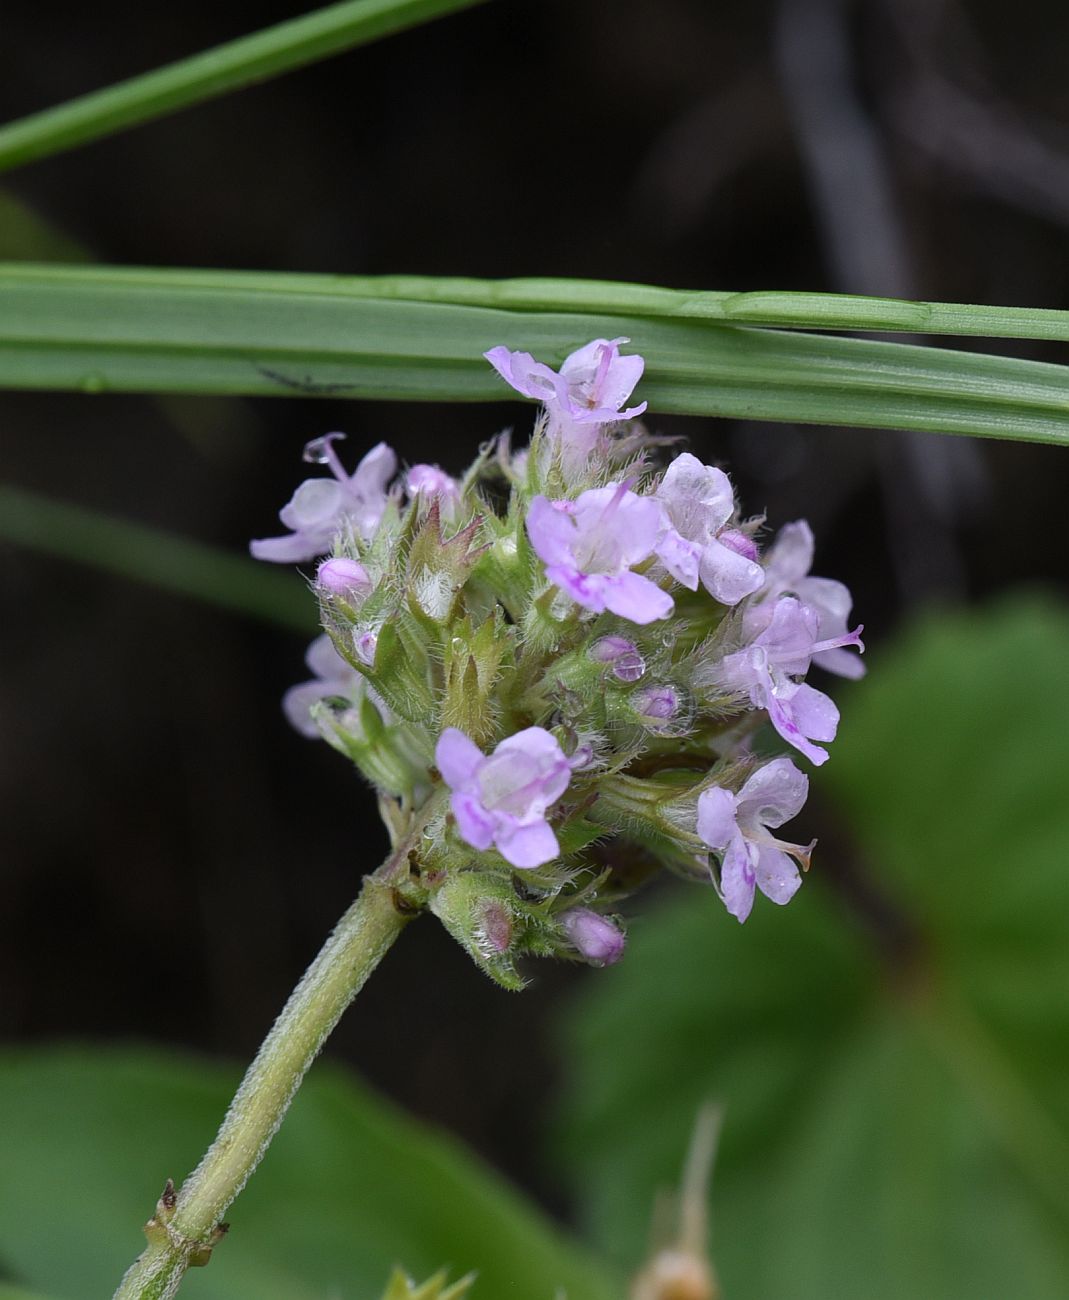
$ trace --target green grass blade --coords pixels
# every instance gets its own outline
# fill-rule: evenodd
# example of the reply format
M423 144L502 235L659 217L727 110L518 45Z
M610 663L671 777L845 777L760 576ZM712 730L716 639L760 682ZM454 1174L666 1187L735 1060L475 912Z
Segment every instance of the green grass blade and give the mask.
M752 326L1021 338L1063 342L1069 341L1069 311L1063 310L915 301L844 294L771 291L734 292L678 290L628 283L541 278L521 278L493 281L475 279L394 276L348 278L349 290L358 296L441 302L515 310L562 311L611 315L643 316Z
M479 0L347 0L253 34L0 127L0 172L5 171L288 71L429 20L483 2Z
M0 539L54 556L131 579L311 636L316 630L316 604L290 569L279 570L206 544L9 485L0 485Z
M1069 370L1060 365L903 344L755 328L661 315L607 315L578 311L514 310L395 297L362 297L344 277L128 269L15 266L0 266L0 387L262 395L312 395L415 400L503 400L510 394L480 354L499 342L530 351L553 364L592 336L627 334L648 360L641 393L654 412L935 431L1069 444Z

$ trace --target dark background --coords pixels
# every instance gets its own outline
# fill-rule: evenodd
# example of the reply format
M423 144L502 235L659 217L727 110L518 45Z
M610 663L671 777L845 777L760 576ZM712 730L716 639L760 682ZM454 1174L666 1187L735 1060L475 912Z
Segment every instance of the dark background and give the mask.
M723 4L697 0L500 0L15 173L0 184L98 260L117 263L374 273L573 275L696 288L842 290L1060 308L1069 300L1069 11L1063 3L808 0ZM384 848L370 798L338 755L289 731L277 700L303 673L303 641L277 629L0 541L0 1034L9 1041L142 1038L247 1059L309 958ZM766 512L772 527L805 514L818 532L819 571L849 582L871 646L880 646L918 605L969 601L1023 581L1065 585L1064 505L1069 466L1063 450L918 435L655 418L658 431L687 434L700 455L730 464L747 512ZM302 475L301 445L326 429L347 429L349 460L383 437L408 461L435 460L456 472L490 433L531 416L519 406L441 407L315 400L154 402L140 397L0 394L0 479L241 552L250 537L277 532L275 514ZM557 1208L565 1208L537 1145L543 1108L561 1068L552 1045L552 1008L586 973L540 966L522 998L496 990L427 920L406 935L328 1048L414 1112L442 1122ZM0 118L13 118L302 11L281 2L71 6L6 0L0 56ZM1067 349L1006 342L999 350L1064 362ZM0 256L22 251L0 222Z

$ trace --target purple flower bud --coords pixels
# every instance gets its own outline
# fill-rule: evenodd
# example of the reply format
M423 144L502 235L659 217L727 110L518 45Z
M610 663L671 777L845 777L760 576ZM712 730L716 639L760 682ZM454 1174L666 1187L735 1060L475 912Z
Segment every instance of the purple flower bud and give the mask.
M787 758L777 758L752 774L736 795L720 786L707 789L699 796L697 808L697 832L705 844L722 855L719 892L729 912L741 922L749 915L757 888L778 905L788 902L802 882L794 858L807 870L813 845L803 846L781 841L769 834L769 827L778 827L798 814L808 794L808 778Z
M612 922L592 910L584 908L574 908L561 917L562 929L582 957L592 964L599 966L612 965L621 958L625 945L625 936Z
M662 730L680 711L680 699L677 691L671 685L653 685L636 692L631 701L637 715L652 730Z
M376 655L378 639L376 631L369 629L362 631L354 628L353 641L356 654L361 661L370 667L374 665Z
M461 501L460 487L457 481L436 465L420 463L411 467L406 475L405 484L406 490L411 498L421 497L428 502L437 498L442 517L448 520L453 519L459 511Z
M639 680L645 672L645 662L635 645L624 637L616 636L606 636L597 641L590 649L590 656L598 662L609 664L613 673L621 682L632 683Z
M369 593L373 585L365 567L357 561L344 557L335 557L322 562L317 570L316 584L330 595L343 597L350 600L363 598Z
M583 492L575 501L555 500L536 495L530 506L525 525L533 548L546 565L546 578L582 606L597 612L607 610L640 625L668 617L674 606L673 598L648 578L631 570L652 555L664 529L661 509L653 499L636 495L625 482Z
M451 805L461 837L476 849L486 850L493 844L508 862L521 869L538 867L560 855L557 838L546 819L546 810L562 796L571 778L572 767L553 735L541 727L530 727L503 740L491 755L484 755L471 739L457 728L446 728L436 746L435 762L452 793Z

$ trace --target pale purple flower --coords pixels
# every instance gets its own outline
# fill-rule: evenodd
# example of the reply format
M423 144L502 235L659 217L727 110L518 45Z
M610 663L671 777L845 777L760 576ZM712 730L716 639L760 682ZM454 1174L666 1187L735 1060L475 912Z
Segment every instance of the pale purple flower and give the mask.
M769 828L777 828L798 814L808 794L808 778L787 758L776 758L752 774L737 794L716 786L700 794L697 807L697 832L704 843L723 856L720 871L720 895L730 913L743 923L751 911L756 887L776 904L786 904L802 884L795 858L806 870L815 841L807 846L780 841L769 833Z
M789 592L816 611L820 640L832 640L846 635L852 599L849 589L841 582L831 579L808 576L814 557L814 538L807 521L801 520L783 526L766 555L764 582L754 604L772 601ZM814 653L813 662L828 671L853 679L862 677L866 670L862 660L841 647L833 647Z
M561 927L580 955L593 965L604 966L613 964L619 960L623 953L625 945L625 936L610 920L587 908L574 908L561 916Z
M640 355L620 356L619 346L630 341L622 337L613 340L597 339L570 354L557 373L525 352L512 352L501 344L483 355L512 387L522 394L540 401L552 412L579 423L604 424L633 418L645 412L646 402L622 411L623 405L641 378L645 363Z
M615 635L610 635L601 638L591 646L589 653L595 661L608 664L613 674L618 680L628 683L637 682L645 673L645 662L634 643L623 637Z
M657 554L673 577L693 591L700 583L719 602L730 606L758 590L765 579L765 572L757 562L756 546L744 533L726 526L735 512L734 492L728 476L718 468L707 466L690 453L683 453L668 467L654 495L663 506L670 525L658 545Z
M251 541L250 550L254 558L281 563L294 563L310 560L331 550L337 533L349 529L365 541L373 537L387 505L386 489L397 468L396 455L385 443L379 443L366 454L351 475L347 474L333 446L345 434L331 433L310 442L303 452L306 461L328 465L334 477L304 480L279 515L283 524L292 531L289 535Z
M323 561L318 568L316 578L316 585L329 595L341 597L350 601L363 599L370 593L373 584L364 566L359 562L347 557L335 557Z
M660 506L651 498L635 495L625 482L583 492L575 501L533 498L525 524L533 548L546 565L546 577L579 604L598 613L607 610L641 625L669 616L674 600L651 580L630 570L651 556L664 529Z
M546 810L561 797L571 780L572 765L551 733L540 727L530 727L502 740L491 755L485 755L465 733L456 728L447 728L438 740L434 759L452 794L451 805L461 837L476 849L486 850L493 844L507 861L517 868L535 868L559 856L558 840L546 820Z
M321 700L334 697L344 698L351 703L358 692L363 689L364 679L337 652L329 636L323 633L312 642L305 656L305 663L314 676L312 680L291 687L283 697L282 708L291 725L304 736L314 739L319 737L320 733L311 715L312 707Z
M622 337L613 340L597 339L570 354L557 373L525 352L512 352L502 344L483 354L501 376L518 392L543 403L547 411L549 433L556 440L566 472L577 470L585 464L599 443L602 427L642 415L647 403L621 409L642 376L645 363L640 355L621 356L618 346L630 340Z
M405 483L406 491L411 498L419 497L428 502L437 499L441 516L444 520L449 521L455 518L459 512L461 503L460 484L438 466L421 463L411 467L406 474Z
M827 751L812 742L834 740L840 715L832 699L801 681L813 656L826 650L851 645L863 651L860 628L830 640L818 641L819 619L816 611L793 596L784 596L772 604L757 606L747 612L744 629L753 638L748 646L725 656L714 674L719 684L746 693L755 707L767 710L774 728L785 739L818 766L828 759Z

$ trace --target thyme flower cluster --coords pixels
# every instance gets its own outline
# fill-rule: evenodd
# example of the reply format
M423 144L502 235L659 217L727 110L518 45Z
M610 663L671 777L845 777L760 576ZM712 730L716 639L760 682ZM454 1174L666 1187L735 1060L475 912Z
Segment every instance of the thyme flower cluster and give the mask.
M280 515L287 534L251 543L254 556L279 563L318 561L314 581L325 631L307 654L313 678L288 692L284 710L303 735L320 736L351 759L377 790L389 829L443 790L414 873L410 900L435 912L483 968L506 987L521 987L514 961L525 953L571 957L602 966L620 958L625 942L616 904L660 867L713 884L731 915L744 922L758 891L781 905L796 892L813 846L779 840L772 832L800 812L809 780L786 755L764 760L754 743L764 723L816 766L825 762L840 718L833 700L805 680L811 664L848 677L862 674L860 628L847 630L852 597L842 583L809 575L815 542L806 522L790 523L762 548L761 521L741 518L728 475L685 452L661 467L657 443L637 420L646 404L626 405L644 370L643 358L619 351L627 339L596 340L570 355L557 372L525 353L495 347L486 359L515 390L543 404L528 448L513 451L507 434L490 441L459 480L432 464L400 471L395 453L381 442L347 473L332 433L307 445L304 458L330 470L301 484Z

